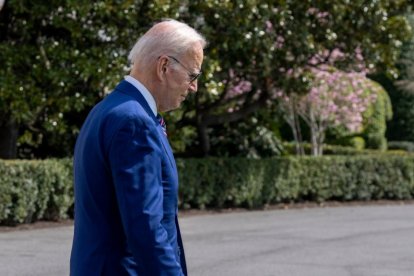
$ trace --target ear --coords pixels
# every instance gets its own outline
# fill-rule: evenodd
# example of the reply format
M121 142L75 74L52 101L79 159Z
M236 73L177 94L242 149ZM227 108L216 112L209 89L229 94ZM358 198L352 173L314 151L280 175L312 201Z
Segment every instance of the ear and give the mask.
M169 68L168 69L169 60L167 56L163 55L164 56L160 56L157 61L157 67L156 69L157 73L157 77L161 80L163 80L165 78L165 74L166 74Z

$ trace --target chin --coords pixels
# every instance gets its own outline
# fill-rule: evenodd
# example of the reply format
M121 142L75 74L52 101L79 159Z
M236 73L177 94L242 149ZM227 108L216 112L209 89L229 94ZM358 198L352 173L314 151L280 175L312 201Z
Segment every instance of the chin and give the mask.
M181 106L181 103L178 103L173 106L171 106L165 111L171 111L177 109Z

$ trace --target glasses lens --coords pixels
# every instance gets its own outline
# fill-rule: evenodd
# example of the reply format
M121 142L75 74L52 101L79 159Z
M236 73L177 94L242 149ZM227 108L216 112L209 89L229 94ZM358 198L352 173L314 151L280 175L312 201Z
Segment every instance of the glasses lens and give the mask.
M195 81L201 74L202 73L200 70L200 72L196 74L194 73L190 73L189 71L179 60L172 56L167 56L172 59L183 67L183 68L187 70L189 75L190 81L190 83Z
M196 80L200 77L201 73L200 71L199 73L195 74L191 74L190 77L190 82L192 82Z

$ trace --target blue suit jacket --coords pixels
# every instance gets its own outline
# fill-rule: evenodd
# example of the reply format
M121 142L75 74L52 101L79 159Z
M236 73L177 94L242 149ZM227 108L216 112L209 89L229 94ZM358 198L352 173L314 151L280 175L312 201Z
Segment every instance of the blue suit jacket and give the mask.
M158 121L140 92L128 82L122 81L113 92L94 107L88 116L79 134L75 148L74 163L75 193L75 216L74 237L70 263L70 273L75 276L110 275L146 275L150 276L163 275L186 275L185 258L177 219L178 191L178 177L175 161L169 144Z

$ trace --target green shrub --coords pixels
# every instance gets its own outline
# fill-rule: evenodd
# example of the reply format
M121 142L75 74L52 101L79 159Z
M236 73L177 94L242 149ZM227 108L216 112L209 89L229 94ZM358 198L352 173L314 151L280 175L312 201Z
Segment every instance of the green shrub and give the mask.
M47 209L45 211L43 218L49 220L56 220L63 219L68 217L68 209L73 205L74 199L72 167L72 159L65 159L61 160L53 160L48 164L44 163L45 168L46 168L52 172L46 175L50 178L46 181L52 183L48 199Z
M365 139L367 148L376 149L383 151L387 150L387 141L385 136L386 130L386 122L392 119L393 113L392 108L391 101L387 92L377 83L374 84L377 86L376 92L377 98L374 104L370 108L369 110L365 112L364 119L364 128L363 135Z
M356 137L347 139L348 146L342 145L333 145L323 144L323 155L357 155L366 154L379 153L377 150L364 149L364 139L360 137ZM294 143L289 142L287 143L283 143L284 151L284 155L296 155L295 147ZM303 147L306 155L311 155L311 143L303 143Z
M300 157L292 156L261 159L229 158L177 159L180 182L180 208L228 208L235 207L258 208L271 203L313 201L320 202L331 200L348 201L353 200L402 199L411 199L414 195L414 155L403 151L396 151L386 154L375 154L310 157ZM68 159L58 160L30 161L22 160L8 161L0 160L0 223L9 225L32 222L38 220L58 220L66 217L72 212L73 202L72 161Z
M10 161L0 160L0 224L4 224L11 225L19 223L29 223L41 219L58 220L66 217L67 210L73 201L71 171L71 162L68 158L63 160L49 160L39 161L17 160Z
M355 136L349 139L349 145L357 150L361 150L365 149L365 141L363 137L357 136Z
M289 202L339 200L345 201L354 200L389 199L411 199L414 194L414 157L410 155L389 154L384 155L357 156L287 157L256 160L250 159L218 159L220 158L178 160L180 172L180 206L187 208L226 207L257 207L272 203Z
M389 142L388 143L388 148L394 150L403 150L409 152L414 152L414 142L406 141L391 141Z
M372 134L368 134L366 139L369 143L369 148L374 149L376 149L382 151L386 151L387 149L387 139L381 134L374 133Z

